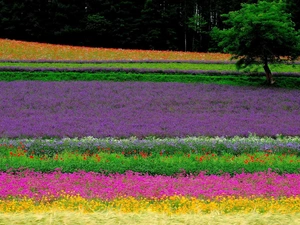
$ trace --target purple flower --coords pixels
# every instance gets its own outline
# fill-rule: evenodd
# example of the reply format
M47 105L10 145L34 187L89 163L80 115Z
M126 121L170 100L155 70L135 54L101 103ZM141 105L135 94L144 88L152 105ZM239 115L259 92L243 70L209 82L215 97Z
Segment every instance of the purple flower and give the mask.
M97 198L110 200L122 196L145 197L147 198L178 195L198 197L209 199L218 196L226 196L259 197L274 198L300 196L300 174L291 174L279 175L271 171L265 172L259 172L251 174L245 173L239 174L232 176L225 174L221 176L213 175L208 176L201 172L198 176L188 175L175 177L143 175L129 171L125 174L112 174L108 176L91 172L86 172L82 171L69 174L63 173L59 170L51 173L42 173L26 170L16 173L0 173L0 197L1 199L13 196L34 198L38 200L44 197L53 198L59 198L62 190L67 194L74 195L78 194L87 199Z
M222 85L202 84L166 83L136 82L52 82L29 81L20 81L16 82L0 82L0 137L82 137L86 136L103 137L158 136L162 137L173 136L181 137L190 136L246 136L252 133L261 136L273 136L277 134L296 136L300 134L300 90L295 90L249 87L237 87Z

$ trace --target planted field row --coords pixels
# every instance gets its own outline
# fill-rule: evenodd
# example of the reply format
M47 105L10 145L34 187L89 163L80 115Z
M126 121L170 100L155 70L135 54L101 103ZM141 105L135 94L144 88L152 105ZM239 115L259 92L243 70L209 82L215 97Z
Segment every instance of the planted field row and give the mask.
M247 216L250 213L257 213L256 218L263 213L293 214L299 213L300 197L294 197L278 199L258 198L252 199L232 196L226 197L220 197L210 200L205 200L191 197L187 197L178 195L167 197L161 199L153 198L149 199L140 197L138 199L131 197L126 197L115 199L111 201L104 201L100 199L95 199L91 200L78 196L62 195L59 199L53 200L47 197L43 200L38 202L30 198L11 200L0 200L0 213L19 212L32 212L37 213L50 211L52 212L58 210L59 212L66 211L69 213L73 211L79 211L87 215L92 215L87 213L96 213L96 215L103 212L114 212L114 218L116 213L126 213L125 216L129 213L142 213L141 215L152 213L156 219L162 213L176 218L180 214L195 215L202 216L208 213L216 213L227 216L230 213L246 213ZM160 213L155 215L154 213Z
M21 70L22 69L27 70L28 68L33 69L47 70L62 69L70 69L74 70L79 69L89 71L93 71L93 69L105 69L112 68L125 69L129 69L138 71L141 69L146 69L149 71L206 71L209 73L220 71L227 72L231 71L236 72L236 67L234 64L208 63L184 63L186 62L176 63L171 62L167 63L159 63L155 62L151 63L122 63L118 62L108 63L103 62L99 63L41 63L43 62L36 63L14 62L0 62L0 69L2 70L17 69ZM271 65L270 66L271 71L276 74L281 73L286 74L287 72L291 74L295 74L300 73L300 64L291 65L285 64ZM256 68L257 72L264 73L262 66L257 66ZM246 72L242 71L241 74Z
M209 74L193 74L195 75L178 73L171 74L161 73L146 73L118 72L92 72L94 73L86 72L69 72L63 71L59 72L33 71L22 72L14 71L0 71L0 81L34 80L43 81L113 81L122 82L127 81L150 82L169 82L188 83L217 84L237 86L255 86L262 87L265 81L265 76L249 75L229 75L221 74L223 75ZM300 77L288 75L277 75L276 83L273 87L279 87L289 89L300 89Z
M78 170L99 172L107 174L114 173L126 173L126 171L130 171L145 173L153 175L167 175L172 176L183 172L189 174L196 174L204 171L208 174L222 174L227 173L233 175L233 174L247 172L252 173L271 169L281 174L286 173L300 173L300 158L296 155L291 153L273 154L271 150L249 154L242 154L238 155L226 154L219 156L213 153L187 153L177 152L167 156L162 150L159 154L133 150L132 152L110 153L106 153L105 150L114 151L109 149L99 149L98 152L92 153L89 150L84 153L77 152L79 151L56 153L51 156L42 150L38 153L20 148L13 148L1 147L0 171L18 170L20 168L28 168L43 172L50 172L60 168L64 172L70 173Z
M139 137L154 136L166 137L201 136L247 136L252 133L262 136L274 136L278 134L296 136L300 134L300 90L272 89L274 88L237 87L206 84L161 83L139 82L54 82L15 81L17 82L0 82L1 119L0 124L0 137L80 137L88 136L99 137L126 137L135 136Z
M167 69L159 69L137 68L114 68L116 67L108 68L95 67L71 68L64 68L48 67L44 68L34 67L21 67L15 66L17 67L3 66L5 67L0 67L0 71L24 72L87 72L91 73L100 72L117 72L138 73L142 73L140 74L149 73L154 73L177 74L190 74L194 75L196 74L200 74L223 75L243 75L244 73L236 71L229 71L207 70L189 70ZM283 73L285 74L279 73L273 75L299 76L299 73L295 73L291 72L292 73ZM256 73L252 75L261 75L264 73Z
M96 64L100 64L105 63L103 64L122 63L120 64L129 63L161 63L165 64L170 63L177 63L198 64L235 64L236 60L220 60L222 61L214 60L162 60L153 59L141 60L133 60L129 59L117 60L112 60L108 59L104 60L44 60L40 59L34 60L28 60L8 59L0 59L0 63L8 63L9 65L12 63L25 63L23 64L32 63L44 63L48 64L49 63L53 64L57 63L64 64L90 64L88 65ZM290 61L285 61L284 64L299 64L300 62L300 61L288 62Z
M300 154L300 137L291 137L275 136L274 138L266 137L260 137L251 135L248 137L239 137L237 136L232 138L220 137L208 137L166 138L161 139L153 137L147 137L143 139L139 139L135 137L131 137L128 139L122 139L110 138L100 139L92 137L77 138L49 139L43 139L39 138L35 139L8 139L4 138L0 139L0 145L3 149L3 153L6 154L5 150L11 148L25 150L30 154L38 155L45 155L51 157L55 154L66 152L77 152L82 154L88 152L94 154L101 152L108 153L112 153L128 155L137 154L141 152L154 155L163 155L167 156L175 154L179 152L185 154L192 154L190 153L200 154L213 153L217 155L230 154L235 155L256 153L257 152L267 152L275 154Z
M25 60L150 60L214 60L227 60L230 58L230 54L210 53L186 52L166 51L140 50L130 50L106 48L98 48L80 47L61 45L57 45L41 43L30 42L0 39L0 59Z
M58 199L64 196L79 196L86 199L90 199L113 200L119 198L133 197L134 198L160 199L177 195L196 198L200 200L217 200L218 198L234 196L237 198L241 197L251 199L259 198L276 199L283 199L286 197L299 197L300 191L300 174L287 174L279 175L271 171L265 172L259 172L251 174L247 173L238 174L231 176L225 174L220 176L212 175L208 176L203 173L195 175L171 177L167 176L157 176L143 175L129 171L124 174L111 174L108 176L92 172L86 172L82 171L71 173L63 173L58 170L51 173L43 173L26 170L22 171L13 173L0 173L0 193L1 199L9 199L21 197L39 200L46 199L49 201Z
M66 211L69 213L75 211L84 213L84 215L92 215L87 213L94 213L97 215L100 213L114 212L114 219L117 213L127 213L123 216L127 216L130 213L143 213L135 216L151 214L156 218L162 214L177 218L178 214L185 214L191 217L203 216L209 213L216 213L227 216L233 213L245 213L247 216L250 213L257 213L256 218L263 214L267 213L290 214L294 215L300 211L300 201L299 197L294 197L278 199L258 198L252 199L232 196L219 198L210 200L204 200L196 198L177 195L163 198L162 199L152 198L151 199L139 197L139 199L131 197L126 197L115 199L111 201L104 201L100 199L95 199L91 200L78 196L62 195L59 199L53 200L47 197L43 200L38 202L30 198L11 200L0 200L0 212L3 213L15 212L19 212L23 214L26 212L32 212L36 213L45 212L59 212Z
M81 68L59 68L49 67L43 68L35 67L37 68L29 67L9 67L0 67L0 71L23 72L87 72L91 73L102 72L118 72L135 73L139 74L150 73L178 74L184 74L195 75L199 74L216 75L243 75L258 76L262 76L266 74L263 72L250 72L245 74L245 72L235 71L231 70L227 71L221 70L190 70L168 69L159 69L137 68L99 68L95 67L89 68L91 67ZM274 72L273 75L278 76L282 76L299 77L300 73L298 72Z
M90 73L109 72L117 72L130 73L143 74L152 73L175 74L196 75L200 74L201 75L207 74L205 75L232 75L239 76L243 75L254 76L264 76L266 72L246 71L248 72L242 71L237 71L232 69L230 70L224 70L218 69L214 70L200 69L179 69L173 68L169 69L159 68L137 68L115 67L36 67L8 66L0 67L0 71L15 72L82 72ZM273 76L297 77L299 77L300 75L298 68L293 70L297 72L273 72Z

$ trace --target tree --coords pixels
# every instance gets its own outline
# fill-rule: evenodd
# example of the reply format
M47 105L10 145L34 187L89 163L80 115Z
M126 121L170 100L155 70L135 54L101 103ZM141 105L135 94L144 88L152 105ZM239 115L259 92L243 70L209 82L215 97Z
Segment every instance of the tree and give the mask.
M192 49L193 51L198 50L202 47L202 34L206 32L203 31L203 28L207 23L203 17L202 16L198 11L196 11L194 16L190 17L187 24L189 28L193 30L196 35L197 35L199 39L197 41L193 34L192 45Z
M102 46L106 46L109 45L109 38L105 38L109 36L109 30L111 26L111 23L103 16L99 13L95 13L97 14L89 14L87 15L86 24L86 30L87 38L86 43L93 46L97 46L97 45L99 41Z
M161 14L159 10L159 4L158 4L152 0L146 0L144 7L141 11L141 31L142 31L139 37L141 43L141 40L144 44L143 43L144 48L149 49L158 49L160 48L162 44L163 38L161 30L162 24L163 22L161 18Z
M211 33L212 39L217 42L219 47L225 52L232 54L232 59L238 59L236 64L238 68L245 68L255 64L262 64L266 75L267 83L272 85L274 81L269 67L269 63L277 63L289 60L294 61L300 54L300 32L295 30L295 25L291 19L291 15L285 11L286 5L281 1L277 2L259 1L255 4L241 4L242 8L237 11L233 11L221 16L228 18L223 22L229 27L222 30L214 28Z

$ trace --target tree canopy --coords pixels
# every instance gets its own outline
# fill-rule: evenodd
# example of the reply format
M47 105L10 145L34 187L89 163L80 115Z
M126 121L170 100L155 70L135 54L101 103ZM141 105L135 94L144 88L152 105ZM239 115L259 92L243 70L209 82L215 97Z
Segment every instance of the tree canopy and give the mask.
M250 65L259 63L263 65L268 83L274 83L271 72L268 65L269 63L280 62L287 60L295 60L300 54L300 33L295 29L295 25L291 18L291 14L286 12L287 5L281 1L277 2L273 1L259 1L258 3L252 4L242 4L242 8L237 11L233 11L223 15L222 16L227 19L223 23L228 27L223 29L213 28L211 35L213 39L223 51L233 55L232 59L237 59L237 64L238 68L244 68Z
M100 47L119 48L191 51L200 51L205 52L216 44L212 42L209 33L214 26L222 29L227 27L220 15L241 9L241 3L257 3L258 0L67 0L0 0L0 38L4 38L21 40L73 45ZM300 0L284 0L287 5L287 11L290 12L298 30L300 26Z

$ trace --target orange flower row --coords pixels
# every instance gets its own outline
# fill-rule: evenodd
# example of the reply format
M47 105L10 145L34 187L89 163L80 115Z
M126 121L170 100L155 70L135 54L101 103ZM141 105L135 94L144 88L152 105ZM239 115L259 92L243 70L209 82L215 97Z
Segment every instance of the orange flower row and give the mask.
M75 46L59 45L31 42L20 41L14 40L0 39L0 59L9 60L214 60L221 61L230 59L230 54L213 53L166 51L142 50L130 50L107 48L76 47Z

